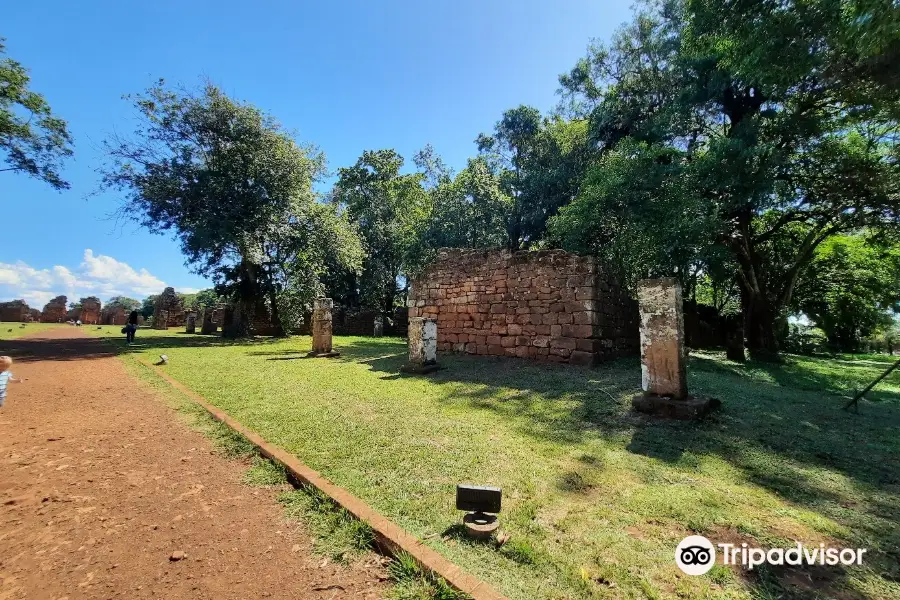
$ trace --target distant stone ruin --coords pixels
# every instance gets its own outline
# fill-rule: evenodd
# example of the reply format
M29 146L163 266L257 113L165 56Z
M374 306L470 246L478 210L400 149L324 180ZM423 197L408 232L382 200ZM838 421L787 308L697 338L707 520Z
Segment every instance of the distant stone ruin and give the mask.
M222 324L222 320L224 315L225 305L221 305L213 308L206 308L201 311L199 318L201 325L201 334L208 335L216 333L218 329Z
M81 305L79 319L85 324L97 324L101 322L101 303L99 299L93 297L84 299Z
M436 261L412 281L408 302L410 319L421 317L437 320L437 350L483 355L510 356L583 365L621 356L638 354L638 304L626 295L593 259L557 250L536 252L496 250L441 249Z
M31 310L24 300L19 299L14 301L0 303L0 321L7 322L29 322L32 318Z
M127 322L128 314L123 306L116 304L103 307L101 311L100 322L106 325L115 325L124 326Z
M40 320L45 323L58 323L65 322L67 318L67 297L64 295L60 295L51 300L44 306Z
M176 293L173 287L166 287L162 294L157 296L154 307L153 323L152 326L155 329L165 330L171 327L179 327L185 325L185 311L182 300Z

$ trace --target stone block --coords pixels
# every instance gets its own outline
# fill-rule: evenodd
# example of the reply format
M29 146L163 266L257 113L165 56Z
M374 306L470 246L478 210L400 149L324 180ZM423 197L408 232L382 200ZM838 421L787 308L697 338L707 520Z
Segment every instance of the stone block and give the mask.
M684 352L684 341L683 308L680 284L673 278L643 280L638 283L638 295L640 310L640 342L642 373L642 390L647 394L682 399L688 396Z
M408 340L409 358L408 365L421 367L427 365L436 364L437 350L437 320L419 317L409 320L408 329Z
M315 357L332 357L340 354L334 351L332 345L332 316L333 300L329 298L315 298L312 318L312 350L309 355Z

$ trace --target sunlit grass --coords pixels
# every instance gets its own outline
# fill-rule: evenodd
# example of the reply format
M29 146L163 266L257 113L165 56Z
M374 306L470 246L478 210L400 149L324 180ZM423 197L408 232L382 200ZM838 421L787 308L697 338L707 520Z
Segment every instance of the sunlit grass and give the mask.
M54 328L63 327L71 327L70 325L53 323L29 323L7 322L0 322L0 340L5 340L12 339L24 336L37 334Z
M702 424L648 421L631 413L630 400L640 381L636 360L624 360L590 369L535 364L526 361L442 355L446 369L427 377L400 376L397 370L406 357L403 340L337 337L338 359L306 359L310 338L232 343L216 338L141 329L133 354L152 361L162 352L170 358L166 371L254 430L358 496L453 561L486 580L512 599L628 597L747 598L777 593L784 597L810 597L794 578L749 576L717 569L703 577L684 577L673 562L674 547L691 531L724 541L740 540L767 546L822 542L869 548L870 563L816 583L824 594L877 598L900 597L898 562L900 507L900 398L897 375L892 375L855 416L840 410L849 387L863 386L880 373L886 361L791 357L785 366L735 365L716 353L698 353L690 362L691 391L721 398L725 409ZM454 486L461 481L503 486L502 529L512 535L508 546L473 543L458 535L461 515L453 507ZM119 338L118 331L91 331Z

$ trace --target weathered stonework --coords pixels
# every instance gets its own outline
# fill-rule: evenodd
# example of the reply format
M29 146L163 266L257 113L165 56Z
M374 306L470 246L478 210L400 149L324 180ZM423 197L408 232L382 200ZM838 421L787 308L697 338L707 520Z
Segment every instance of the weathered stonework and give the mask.
M195 333L196 329L196 322L197 316L195 312L189 312L186 319L185 332L191 334Z
M332 316L333 300L330 298L317 298L314 302L314 308L312 316L312 349L311 356L320 357L328 357L337 356L340 354L333 351L332 342Z
M101 323L108 325L114 325L123 326L127 323L128 313L126 313L125 308L120 305L115 305L113 306L108 306L103 308L101 312Z
M0 321L7 322L26 322L31 320L31 310L24 300L12 300L14 301L0 303Z
M65 322L67 317L67 298L64 294L51 300L45 305L41 314L41 322L48 323L54 323Z
M87 298L82 303L79 319L85 324L97 324L101 322L101 302L95 298Z
M408 341L409 359L407 364L402 367L402 372L419 373L426 373L437 369L438 328L436 318L410 317L408 328Z
M699 419L721 404L717 399L689 397L687 386L683 304L680 284L673 278L643 280L638 283L638 298L640 310L641 385L643 393L633 399L632 404L635 410L661 417L681 419Z
M586 365L605 359L637 354L638 345L637 306L598 266L593 258L558 251L523 252L441 249L437 260L412 282L408 303L410 320L415 317L435 319L438 325L437 350L484 355L509 356Z
M185 324L185 312L182 299L178 297L173 287L167 287L156 299L153 318L153 328L163 330L173 327L177 327Z
M672 278L642 280L638 284L638 299L640 311L641 386L644 393L681 399L687 397L687 384L684 351L684 329L682 296L680 284Z
M384 333L384 320L382 315L379 314L374 316L373 331L373 337L383 337Z
M218 328L221 324L225 309L224 305L213 308L206 308L201 313L201 334L208 335L217 333Z

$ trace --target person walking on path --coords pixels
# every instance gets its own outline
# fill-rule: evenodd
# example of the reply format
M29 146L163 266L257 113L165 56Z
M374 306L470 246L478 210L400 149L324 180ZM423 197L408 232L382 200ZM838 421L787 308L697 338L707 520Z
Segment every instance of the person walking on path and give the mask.
M135 309L130 314L125 328L127 343L134 343L135 335L138 323L138 313Z

